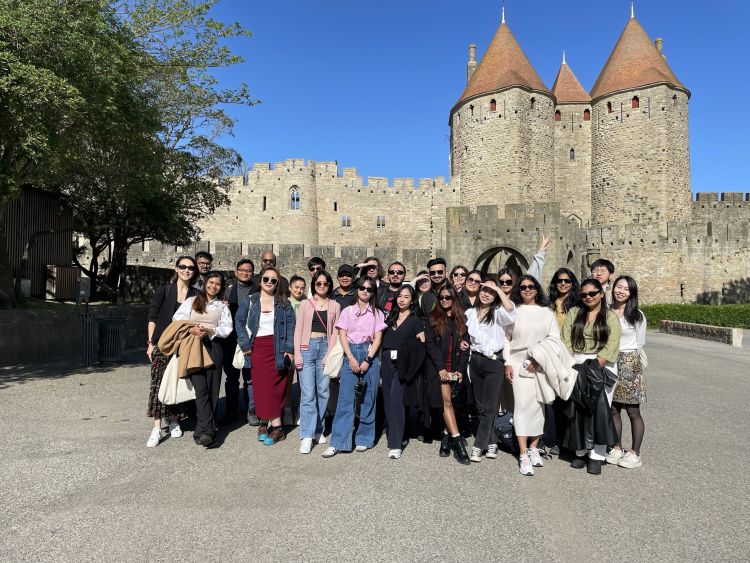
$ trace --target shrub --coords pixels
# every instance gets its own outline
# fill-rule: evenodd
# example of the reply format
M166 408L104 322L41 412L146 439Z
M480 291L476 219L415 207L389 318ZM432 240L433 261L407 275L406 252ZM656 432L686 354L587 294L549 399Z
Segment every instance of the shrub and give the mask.
M661 320L668 320L716 326L750 329L750 304L730 305L671 304L662 304L658 305L646 305L641 307L648 320L648 327L657 329Z

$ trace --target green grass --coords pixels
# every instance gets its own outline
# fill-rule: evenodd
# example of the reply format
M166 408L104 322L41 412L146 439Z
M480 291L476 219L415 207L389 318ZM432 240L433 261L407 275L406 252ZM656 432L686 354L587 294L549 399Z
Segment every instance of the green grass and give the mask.
M750 304L730 305L669 304L647 305L641 307L648 320L648 327L657 328L661 320L668 320L716 326L750 329Z

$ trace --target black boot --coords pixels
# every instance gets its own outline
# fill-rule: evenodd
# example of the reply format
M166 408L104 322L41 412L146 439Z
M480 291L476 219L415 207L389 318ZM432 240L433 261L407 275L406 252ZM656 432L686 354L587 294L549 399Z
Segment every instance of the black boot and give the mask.
M454 456L459 463L466 465L470 465L471 463L467 452L465 443L464 439L460 436L450 438L450 446L453 451Z
M587 473L595 475L600 475L601 473L602 461L600 460L588 459Z
M585 458L581 457L575 457L571 462L570 466L573 468L577 469L581 469L585 467L586 466L586 462Z
M451 451L450 446L450 442L451 438L449 434L443 434L441 441L439 452L439 456L444 458L449 456Z

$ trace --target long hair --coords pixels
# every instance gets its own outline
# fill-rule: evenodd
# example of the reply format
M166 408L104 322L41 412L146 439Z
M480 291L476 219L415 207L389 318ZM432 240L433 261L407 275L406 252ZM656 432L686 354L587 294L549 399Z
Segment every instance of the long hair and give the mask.
M528 274L523 274L513 287L509 298L517 305L523 304L523 300L521 296L520 285L525 281L530 281L536 288L535 304L544 307L548 306L548 302L541 285L536 278Z
M418 316L420 311L418 298L416 290L411 286L407 284L400 287L396 294L396 299L394 299L394 303L386 319L386 324L391 327L397 321L400 310L397 304L398 297L403 291L407 291L411 297L411 302L409 308L409 313Z
M431 283L430 283L427 290L423 292L419 292L419 287L415 287L417 291L418 295L423 295L423 294L428 292L431 288ZM420 270L415 277L416 277L420 276L424 274L428 274L429 273L425 270ZM429 282L429 279L425 280Z
M501 306L501 301L500 297L494 290L490 289L489 291L493 296L493 301L489 304L487 312L480 322L492 325L495 323L495 312L498 307ZM484 307L484 305L481 301L481 297L482 296L478 295L477 300L475 307L478 315L480 309ZM481 294L482 289L480 289Z
M333 281L331 275L326 270L322 270L314 275L311 280L311 291L313 296L317 295L317 292L315 288L315 283L320 279L318 278L323 277L328 284L328 288L326 293L326 297L331 298L333 294Z
M466 323L466 319L459 296L454 287L450 285L447 285L438 292L438 296L444 292L448 292L452 298L451 311L455 326L456 336L461 337L467 332ZM430 318L430 325L434 332L442 338L446 336L449 322L447 313L442 307L439 300L438 304L432 312Z
M369 298L367 302L369 304L373 304L376 297L377 286L377 282L372 278L364 276L357 278L353 285L354 285L355 293L357 301L359 301L359 296L358 291L364 287L365 283L369 283L371 288L375 291L369 294Z
M620 280L623 280L627 283L630 295L624 306L623 316L631 326L642 321L643 315L639 309L638 288L635 280L629 276L623 275L618 277L612 285L613 291L615 287ZM614 307L614 296L613 301L610 307Z
M381 261L377 257L373 256L369 256L363 261L366 262L375 261L377 265L377 280L380 281L384 278L384 269ZM365 270L361 277L367 277L367 271L369 270Z
M571 270L563 267L558 269L554 274L550 283L548 292L549 296L550 307L554 310L556 306L556 302L559 296L557 288L557 281L560 274L566 274L572 282L569 291L562 302L563 310L566 313L573 307L581 304L580 295L580 286L577 278Z
M188 282L188 286L192 286L198 278L199 274L196 260L192 256L186 255L182 255L176 259L175 264L175 268L179 265L181 261L185 260L189 260L194 268L193 273L191 278ZM174 271L170 279L170 283L176 283L178 280L178 273Z
M281 290L281 276L277 268L272 266L265 266L260 271L258 279L259 285L262 285L262 278L267 272L271 272L275 273L278 281L274 288L273 294L275 298L282 306L286 306L288 300L285 292Z
M206 308L211 299L206 293L206 289L209 279L215 278L219 278L221 282L220 288L217 297L222 295L225 285L225 277L221 272L215 271L210 271L206 276L203 286L202 291L198 292L195 297L192 306L192 310L202 314L206 313Z
M507 274L511 278L512 282L511 288L514 288L518 283L518 279L514 271L506 267L502 267L496 274L495 281L498 282L498 286L501 287L499 284L500 277Z
M571 334L571 340L572 346L575 351L581 351L585 349L585 342L584 331L589 311L583 303L579 309L573 323ZM609 338L610 332L606 322L608 310L605 304L602 304L593 324L593 335L595 343L598 349L604 348ZM581 282L581 288L588 286L592 286L600 292L603 292L603 288L599 281L593 278L587 278Z

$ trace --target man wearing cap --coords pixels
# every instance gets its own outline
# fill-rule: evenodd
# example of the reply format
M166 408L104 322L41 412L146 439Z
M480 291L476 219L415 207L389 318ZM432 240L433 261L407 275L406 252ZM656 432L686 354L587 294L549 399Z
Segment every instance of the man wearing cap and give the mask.
M342 264L338 269L337 274L337 278L339 285L333 292L333 297L339 304L342 310L356 302L356 293L353 286L355 271L355 267L347 264Z

